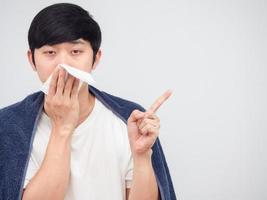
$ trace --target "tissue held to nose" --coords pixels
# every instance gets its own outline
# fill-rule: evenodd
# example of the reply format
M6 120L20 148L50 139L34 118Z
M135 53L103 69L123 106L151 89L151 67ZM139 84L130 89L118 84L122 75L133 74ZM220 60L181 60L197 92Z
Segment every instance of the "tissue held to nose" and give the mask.
M64 69L67 73L65 73L65 81L67 80L68 74L70 74L75 77L79 79L80 80L78 90L81 88L83 82L87 83L89 85L94 85L95 83L95 81L92 76L91 73L85 72L81 70L75 68L65 64L59 64L58 67L60 67ZM40 90L42 91L46 94L48 94L50 83L52 78L52 74L51 74L42 86Z

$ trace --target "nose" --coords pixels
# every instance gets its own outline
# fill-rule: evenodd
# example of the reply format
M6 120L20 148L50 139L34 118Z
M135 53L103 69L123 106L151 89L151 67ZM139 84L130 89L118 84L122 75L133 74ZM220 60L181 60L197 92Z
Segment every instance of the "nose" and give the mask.
M68 64L68 61L67 54L63 52L59 52L61 53L58 53L56 61L57 66L59 64Z
M56 65L61 64L66 64L71 66L75 66L75 64L74 64L72 59L71 56L68 55L67 52L61 51L63 52L58 53L56 61Z

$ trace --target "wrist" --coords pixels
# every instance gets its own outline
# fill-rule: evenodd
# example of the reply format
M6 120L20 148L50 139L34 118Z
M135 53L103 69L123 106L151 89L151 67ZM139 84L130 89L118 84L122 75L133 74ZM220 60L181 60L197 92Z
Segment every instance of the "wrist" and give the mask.
M61 126L52 126L52 134L63 138L70 138L74 130L72 130L72 129Z
M142 162L151 161L153 151L151 150L153 149L150 149L145 152L141 153L134 153L133 156L133 160L137 162Z

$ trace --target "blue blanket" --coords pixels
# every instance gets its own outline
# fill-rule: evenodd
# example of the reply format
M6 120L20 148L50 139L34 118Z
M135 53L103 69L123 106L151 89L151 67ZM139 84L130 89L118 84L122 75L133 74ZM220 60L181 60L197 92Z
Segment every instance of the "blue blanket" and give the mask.
M26 97L26 98L19 102L6 107L0 110L0 200L14 200L21 199L23 189L23 185L32 148L33 139L36 131L36 127L42 111L44 103L44 92L38 91ZM153 147L152 162L158 185L161 199L164 200L176 200L175 194L170 174L159 139L157 139ZM109 109L126 123L128 118L133 110L137 109L141 111L145 111L145 109L139 105L133 102L120 98L99 90L92 86L90 86L88 91L92 94L99 100Z

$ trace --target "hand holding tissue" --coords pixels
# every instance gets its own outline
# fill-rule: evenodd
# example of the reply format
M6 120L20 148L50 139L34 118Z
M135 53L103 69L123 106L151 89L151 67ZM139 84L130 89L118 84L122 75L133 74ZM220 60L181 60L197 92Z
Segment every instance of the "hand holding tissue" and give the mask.
M75 68L65 64L59 64L58 67L60 67L66 70L67 74L66 72L65 80L66 82L68 75L68 73L77 78L80 80L79 86L78 90L81 87L83 82L87 83L89 85L94 85L95 83L95 81L92 76L91 73L85 72L81 70ZM52 77L53 72L48 78L43 85L42 84L41 91L43 91L47 96L49 89L50 84Z

